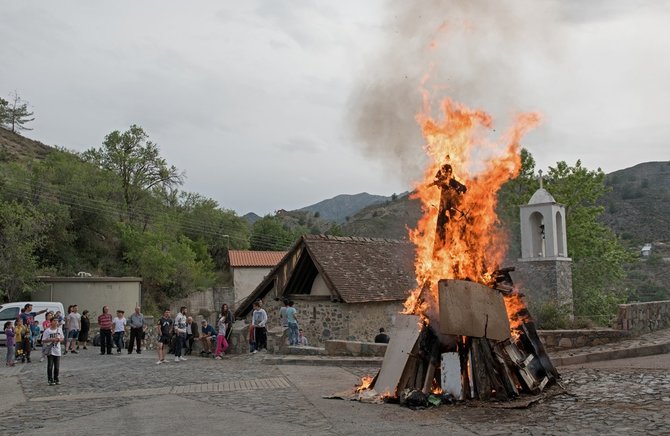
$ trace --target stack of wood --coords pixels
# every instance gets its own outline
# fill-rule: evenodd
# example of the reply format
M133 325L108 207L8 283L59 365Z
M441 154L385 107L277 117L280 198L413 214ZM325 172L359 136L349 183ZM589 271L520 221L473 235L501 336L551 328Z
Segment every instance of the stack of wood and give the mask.
M396 321L396 328L388 347L381 369L372 386L377 393L387 397L409 397L418 392L426 396L434 394L460 401L470 399L507 401L518 397L522 394L538 394L558 379L559 375L550 360L529 317L515 328L511 330L503 298L504 291L490 288L477 283L457 280L441 280L439 284L439 320L422 322L417 315L400 315Z

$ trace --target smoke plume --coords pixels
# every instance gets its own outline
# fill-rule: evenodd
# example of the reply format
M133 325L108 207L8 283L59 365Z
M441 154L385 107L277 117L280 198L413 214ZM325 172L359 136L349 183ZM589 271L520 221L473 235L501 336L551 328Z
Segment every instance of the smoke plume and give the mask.
M536 110L532 102L542 98L532 80L549 60L555 56L559 21L555 3L551 1L521 0L506 2L483 0L432 0L416 2L394 0L389 3L389 16L385 26L388 42L376 58L372 56L363 76L355 85L351 98L350 123L358 140L362 141L367 156L386 161L388 170L399 171L404 181L416 180L424 166L423 142L414 116L421 108L421 89L426 89L434 99L447 97L471 107L483 109L492 114L497 126L503 127L515 112Z

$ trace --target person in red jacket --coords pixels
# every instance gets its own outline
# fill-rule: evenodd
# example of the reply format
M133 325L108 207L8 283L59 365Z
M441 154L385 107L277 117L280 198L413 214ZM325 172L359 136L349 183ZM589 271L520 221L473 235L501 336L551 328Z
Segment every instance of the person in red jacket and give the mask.
M110 355L112 354L112 328L113 320L112 316L109 312L108 306L103 306L102 310L103 312L98 318L98 323L100 331L101 355L105 354Z

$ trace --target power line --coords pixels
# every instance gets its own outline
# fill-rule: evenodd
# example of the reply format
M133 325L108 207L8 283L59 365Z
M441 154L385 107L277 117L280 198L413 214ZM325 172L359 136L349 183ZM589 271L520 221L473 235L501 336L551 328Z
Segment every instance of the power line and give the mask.
M227 238L245 243L253 240L262 243L271 245L276 243L287 244L293 243L293 238L284 238L272 235L264 235L252 234L249 239L230 235L235 229L225 227L221 230L205 229L202 225L202 221L197 221L181 214L179 210L174 211L176 216L167 217L158 210L150 210L141 206L137 206L130 212L122 210L106 201L89 197L81 192L37 181L31 182L13 179L16 183L23 186L23 188L6 185L5 188L24 200L32 202L34 197L28 192L37 189L43 191L36 193L40 199L67 205L74 209L90 213L97 213L102 212L124 216L128 214L136 219L143 218L152 218L157 221L167 218L176 218L178 223L185 230L196 233ZM57 195L59 199L44 197L44 192Z

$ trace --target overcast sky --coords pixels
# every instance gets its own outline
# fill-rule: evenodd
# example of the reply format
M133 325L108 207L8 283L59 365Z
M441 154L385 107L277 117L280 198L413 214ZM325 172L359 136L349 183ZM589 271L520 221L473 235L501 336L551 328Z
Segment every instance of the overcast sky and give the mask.
M539 111L544 123L523 142L542 167L580 158L587 167L612 171L646 161L670 159L670 125L668 121L670 94L670 1L564 0L493 2L423 1L302 1L256 0L241 2L207 1L24 2L0 0L0 94L5 97L15 90L31 104L37 118L25 136L78 151L99 146L107 132L141 124L169 162L186 172L185 190L200 192L239 214L299 208L342 193L367 192L386 195L407 190L421 172L422 144L414 118L418 108L420 82L424 72L437 70L430 86L456 99L491 111L504 128L506 116L516 111ZM443 51L426 50L432 38Z

